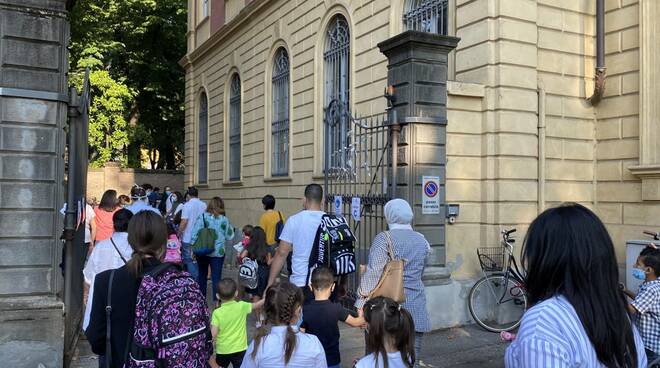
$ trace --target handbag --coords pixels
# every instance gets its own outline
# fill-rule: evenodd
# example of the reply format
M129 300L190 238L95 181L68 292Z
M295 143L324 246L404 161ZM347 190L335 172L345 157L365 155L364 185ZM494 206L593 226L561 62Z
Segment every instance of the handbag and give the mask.
M389 259L383 268L383 272L376 286L368 295L368 299L372 299L380 296L390 298L399 303L405 302L406 298L404 290L404 265L405 261L402 259L396 259L393 250L393 245L390 233L386 230L385 234L387 242L387 250Z
M212 253L215 249L215 243L218 237L218 236L215 230L209 227L204 214L202 214L202 218L204 227L197 232L197 238L193 244L192 249L195 255L200 256L205 256Z

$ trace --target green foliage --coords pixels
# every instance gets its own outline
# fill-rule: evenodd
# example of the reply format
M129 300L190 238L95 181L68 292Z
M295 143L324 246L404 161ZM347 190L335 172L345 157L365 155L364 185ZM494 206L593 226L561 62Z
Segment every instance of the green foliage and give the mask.
M72 40L71 47L72 85L81 85L80 76L88 66L91 70L92 94L93 101L90 116L90 157L96 166L109 159L120 161L131 166L140 166L140 149L160 152L159 159L151 164L153 168L173 169L182 164L178 158L183 150L185 76L177 61L186 53L186 0L79 0L70 15Z

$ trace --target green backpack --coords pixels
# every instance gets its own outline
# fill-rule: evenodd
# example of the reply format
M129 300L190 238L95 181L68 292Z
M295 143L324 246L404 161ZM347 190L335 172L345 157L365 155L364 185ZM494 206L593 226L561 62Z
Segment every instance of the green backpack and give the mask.
M202 218L204 222L204 227L198 231L196 240L193 244L192 249L195 255L200 256L205 256L211 254L215 249L215 243L218 237L218 236L215 230L209 227L204 214L202 214Z

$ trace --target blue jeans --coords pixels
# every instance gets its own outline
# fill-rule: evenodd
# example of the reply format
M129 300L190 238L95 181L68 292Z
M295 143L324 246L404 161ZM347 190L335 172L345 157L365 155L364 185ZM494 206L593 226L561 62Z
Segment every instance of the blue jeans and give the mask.
M224 257L220 257L198 256L197 261L199 269L198 279L197 279L201 290L204 296L206 296L207 290L207 281L208 269L210 265L211 271L212 286L213 296L213 301L217 300L216 293L216 288L218 283L221 279L223 265L224 261Z
M192 244L183 242L181 250L182 250L182 260L184 264L186 269L194 279L198 280L198 266L193 259Z

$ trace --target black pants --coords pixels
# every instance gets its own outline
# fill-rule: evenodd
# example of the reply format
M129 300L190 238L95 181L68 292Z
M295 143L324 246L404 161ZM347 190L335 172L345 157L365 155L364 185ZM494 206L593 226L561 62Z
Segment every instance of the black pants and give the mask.
M216 362L220 367L224 368L228 368L230 363L233 368L239 368L242 364L246 351L239 352L230 354L216 354Z

